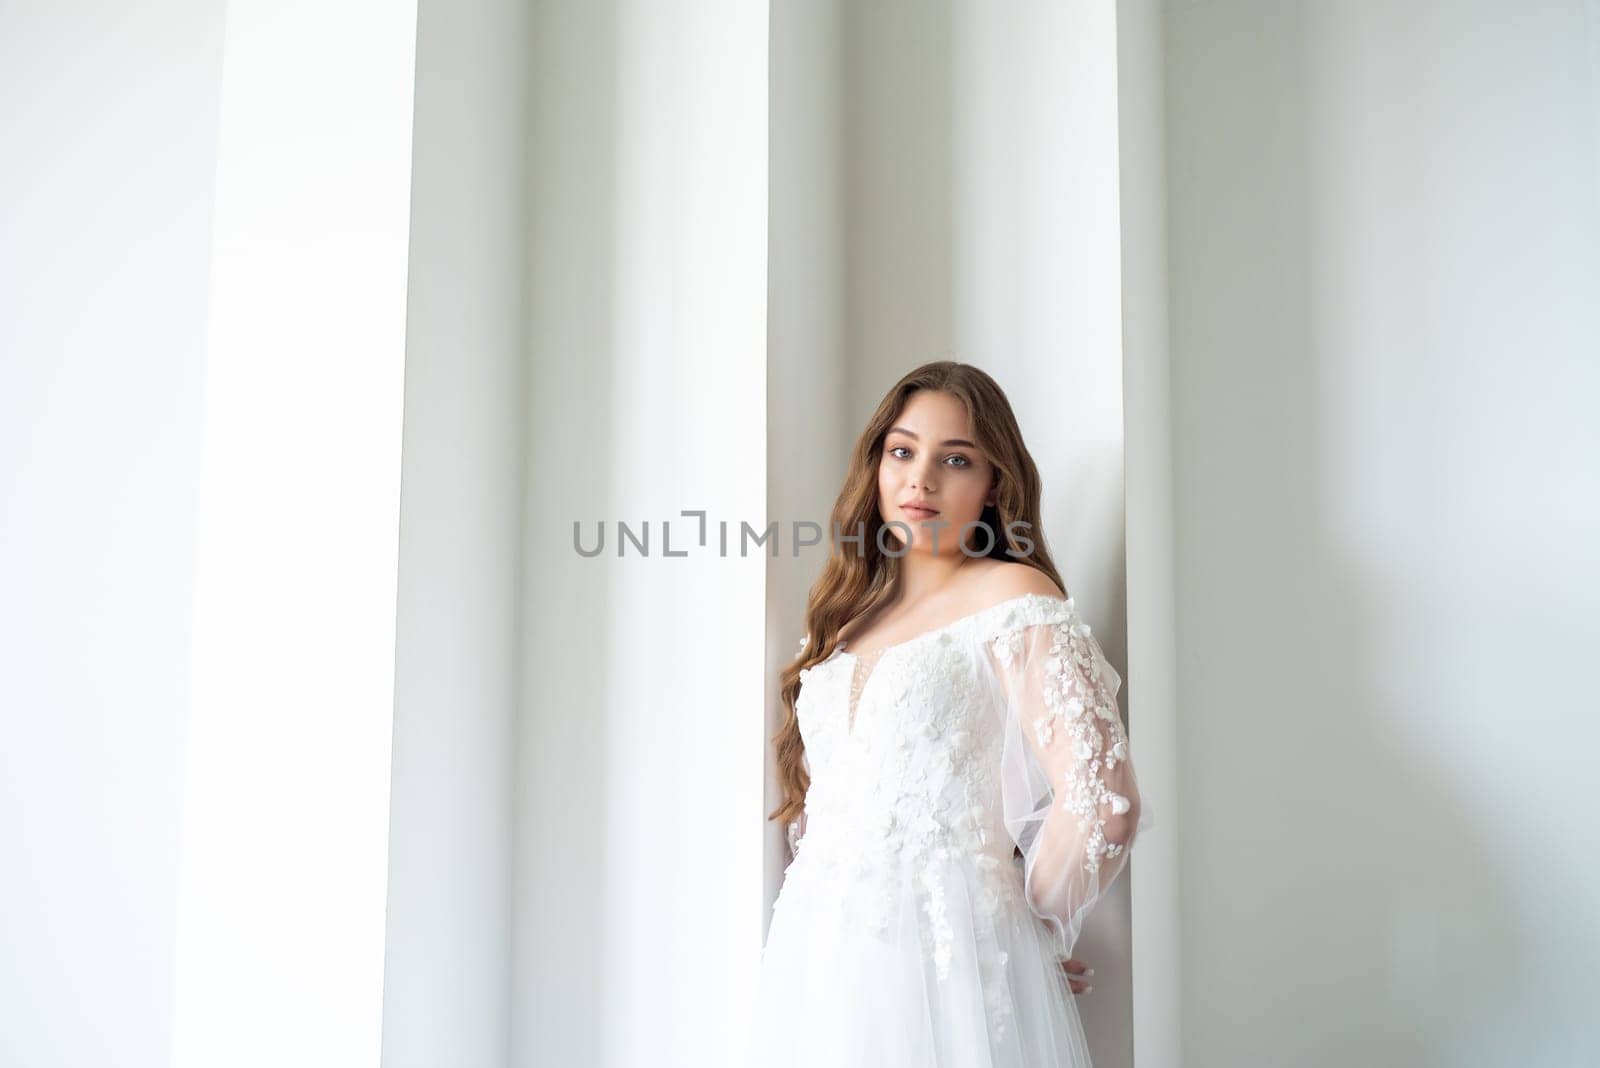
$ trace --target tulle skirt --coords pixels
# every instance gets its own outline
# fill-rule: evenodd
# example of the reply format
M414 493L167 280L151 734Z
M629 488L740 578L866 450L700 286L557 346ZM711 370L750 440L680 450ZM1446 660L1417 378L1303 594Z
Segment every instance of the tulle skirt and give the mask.
M868 895L807 865L803 854L790 868L776 904L764 951L746 1063L756 1068L1086 1068L1091 1064L1073 995L1042 924L1023 900L1021 878L1001 880L1001 894L972 867L951 860L913 870L908 864Z

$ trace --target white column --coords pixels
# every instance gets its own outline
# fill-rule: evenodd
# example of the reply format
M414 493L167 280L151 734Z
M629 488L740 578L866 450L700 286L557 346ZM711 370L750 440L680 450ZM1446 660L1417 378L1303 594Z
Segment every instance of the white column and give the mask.
M1179 714L1174 623L1171 409L1168 323L1165 137L1162 14L1160 0L1120 0L1117 15L1120 210L1122 281L1121 302L1127 478L1128 705L1130 738L1138 760L1138 773L1155 821L1130 862L1133 1051L1140 1068L1177 1068L1181 1057L1180 916L1179 854L1183 817L1177 783Z
M180 1066L372 1065L379 1051L395 609L415 5L373 2L297 3L234 1L226 23L209 332L178 926L173 1064Z
M539 4L532 35L530 269L523 678L518 773L513 1064L732 1065L753 992L762 928L765 556L718 556L718 523L764 525L766 512L767 5L723 0L598 4L574 2ZM650 556L617 558L617 521L651 528ZM573 548L573 521L609 528L605 555L585 560ZM707 511L707 544L683 510ZM669 521L674 553L664 555L663 523Z
M211 222L224 13L222 0L165 0L136 6L110 0L0 3L0 469L0 1007L0 1062L34 1068L166 1068L169 1063L185 709Z
M396 680L383 1026L385 1068L505 1068L510 1036L512 809L519 648L517 635L523 452L523 286L528 5L519 0L424 0L419 6L406 352L404 477L401 504Z

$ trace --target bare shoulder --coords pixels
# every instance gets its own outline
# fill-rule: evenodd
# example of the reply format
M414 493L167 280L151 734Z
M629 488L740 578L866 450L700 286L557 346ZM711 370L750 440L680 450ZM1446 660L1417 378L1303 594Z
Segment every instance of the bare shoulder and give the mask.
M974 597L980 606L996 604L1029 593L1065 600L1065 595L1052 579L1041 570L1024 563L995 561L976 577Z

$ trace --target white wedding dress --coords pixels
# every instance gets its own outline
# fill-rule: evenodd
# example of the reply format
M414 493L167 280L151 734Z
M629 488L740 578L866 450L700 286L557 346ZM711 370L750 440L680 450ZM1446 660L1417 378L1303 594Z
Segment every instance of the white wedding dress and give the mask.
M811 777L798 844L776 902L763 956L747 1065L816 1068L1056 1068L1091 1064L1076 1006L1062 970L1087 913L1124 868L1137 831L1151 824L1149 804L1140 799L1115 698L1122 682L1070 600L1027 593L863 658L842 650L803 671L796 709Z

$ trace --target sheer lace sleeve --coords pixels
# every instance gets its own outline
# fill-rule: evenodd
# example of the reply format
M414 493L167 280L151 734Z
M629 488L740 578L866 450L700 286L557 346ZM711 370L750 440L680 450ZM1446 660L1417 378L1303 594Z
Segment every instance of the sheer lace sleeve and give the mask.
M1069 957L1087 915L1124 868L1137 832L1152 823L1138 791L1127 736L1115 699L1122 682L1069 598L1028 597L1022 611L987 644L997 686L996 704L1004 714L1001 777L1004 817L1008 832L1023 854L1027 903L1054 933L1056 951Z

